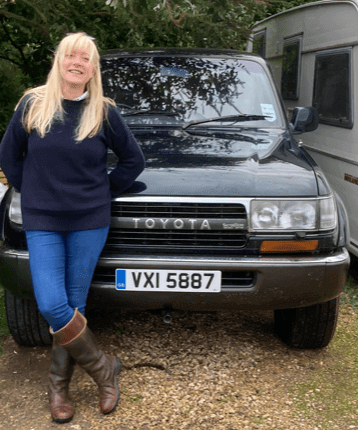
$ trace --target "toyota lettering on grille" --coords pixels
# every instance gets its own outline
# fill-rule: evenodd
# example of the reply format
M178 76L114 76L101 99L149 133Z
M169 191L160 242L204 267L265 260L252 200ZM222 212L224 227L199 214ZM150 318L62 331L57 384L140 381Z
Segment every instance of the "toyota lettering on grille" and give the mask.
M112 218L112 227L132 229L179 230L245 230L247 227L247 221L242 219L215 219L193 218L159 218L155 217L151 218L143 218L119 217L117 218Z

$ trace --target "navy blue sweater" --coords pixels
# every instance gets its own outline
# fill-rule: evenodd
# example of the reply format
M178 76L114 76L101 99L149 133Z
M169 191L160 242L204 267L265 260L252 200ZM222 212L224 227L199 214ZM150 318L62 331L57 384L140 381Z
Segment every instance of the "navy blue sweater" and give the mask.
M65 112L64 121L54 121L49 132L42 139L35 130L28 134L21 123L25 101L21 103L12 118L0 145L0 164L8 180L21 194L21 205L23 220L23 230L42 230L59 231L82 230L104 227L110 225L110 213L111 197L120 194L131 186L145 166L143 154L131 132L122 119L117 108L109 106L108 121L104 121L103 127L97 135L77 143L74 136L86 100L76 101L64 100L63 105ZM108 176L107 169L107 148L111 148L119 160L114 170Z

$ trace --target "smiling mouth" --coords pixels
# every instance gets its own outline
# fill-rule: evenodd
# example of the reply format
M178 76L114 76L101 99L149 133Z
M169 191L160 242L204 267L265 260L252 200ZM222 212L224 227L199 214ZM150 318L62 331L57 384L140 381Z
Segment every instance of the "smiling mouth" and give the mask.
M75 70L71 70L68 72L72 73L77 74L84 74L82 72Z

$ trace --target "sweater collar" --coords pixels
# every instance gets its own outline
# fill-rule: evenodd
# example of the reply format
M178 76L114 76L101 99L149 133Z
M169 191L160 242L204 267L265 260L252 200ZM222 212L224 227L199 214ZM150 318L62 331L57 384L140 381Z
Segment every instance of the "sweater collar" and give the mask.
M88 91L85 91L83 94L75 99L69 100L72 101L80 101L86 99L88 95ZM64 99L67 100L69 99Z

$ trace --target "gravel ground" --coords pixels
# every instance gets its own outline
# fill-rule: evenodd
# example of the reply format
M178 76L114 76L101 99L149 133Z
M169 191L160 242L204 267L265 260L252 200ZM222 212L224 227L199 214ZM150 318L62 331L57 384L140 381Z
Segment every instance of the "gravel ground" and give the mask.
M293 382L302 380L318 366L326 365L332 360L328 348L321 350L295 350L287 348L274 334L273 312L224 312L199 314L184 312L174 312L172 324L164 323L161 315L148 312L127 312L120 314L92 314L87 317L101 347L108 353L119 355L122 362L122 368L120 385L121 399L114 413L104 417L99 411L96 386L82 370L76 368L70 391L76 410L74 419L68 424L57 424L51 421L46 392L47 388L47 374L50 364L50 348L21 348L10 338L4 342L4 352L0 359L0 429L12 430L73 429L79 430L96 429L141 430L163 429L168 430L191 429L239 430L244 429L315 429L314 425L296 411L293 406L293 394L289 393Z

